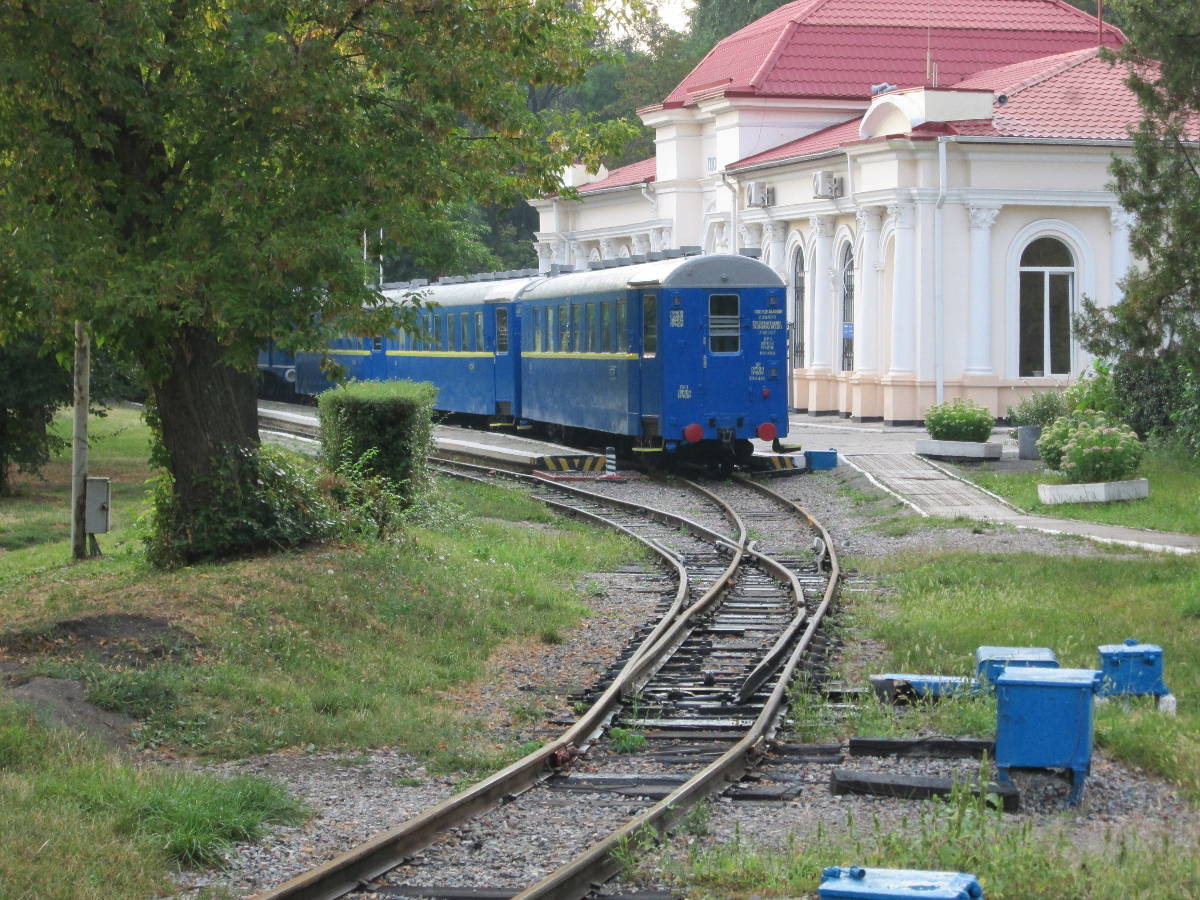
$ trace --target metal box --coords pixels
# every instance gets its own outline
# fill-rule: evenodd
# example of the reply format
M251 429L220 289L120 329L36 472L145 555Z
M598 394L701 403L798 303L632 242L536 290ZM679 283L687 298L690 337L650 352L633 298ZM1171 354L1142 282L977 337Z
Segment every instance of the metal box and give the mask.
M975 680L960 676L951 676L905 673L888 673L879 675L872 675L869 679L875 693L883 702L901 702L914 699L935 699L977 692L979 687Z
M1099 692L1102 696L1117 695L1147 695L1162 696L1170 693L1163 680L1163 652L1159 645L1139 643L1136 639L1130 638L1118 645L1103 645L1098 648L1099 668L1103 676Z
M981 646L975 651L976 677L986 687L994 684L1001 673L1008 667L1026 667L1059 668L1056 655L1052 649L1041 647L1021 647Z
M856 898L860 900L903 900L909 898L924 900L976 900L984 897L982 887L974 875L962 873L854 867L832 867L824 869L818 895L821 900L837 900L841 898Z
M1093 698L1102 676L1099 671L1089 669L1014 667L1003 672L996 681L997 704L996 761L1000 781L1008 781L1009 768L1048 768L1071 770L1072 788L1068 803L1077 803L1091 763L1093 736Z
M86 482L85 511L85 534L107 533L109 529L110 491L110 479L103 477L87 477Z
M806 467L813 471L828 470L836 468L838 464L837 451L833 449L827 450L805 450Z

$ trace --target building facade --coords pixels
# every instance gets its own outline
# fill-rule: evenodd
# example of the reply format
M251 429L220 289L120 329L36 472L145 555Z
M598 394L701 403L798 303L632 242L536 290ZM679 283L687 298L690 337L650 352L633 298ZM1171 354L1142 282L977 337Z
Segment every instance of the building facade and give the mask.
M1105 305L1120 300L1119 282L1130 265L1129 220L1108 187L1110 159L1129 148L1128 130L1140 116L1121 69L1100 58L1098 47L1120 45L1122 33L1058 0L960 0L931 6L936 22L906 0L797 0L720 42L668 98L638 112L656 132L656 157L592 177L573 172L580 199L542 198L531 202L542 216L537 246L543 269L698 244L706 253L756 249L789 285L792 407L814 414L893 423L919 422L930 403L959 396L978 400L998 415L1031 392L1077 378L1091 362L1072 335L1071 318L1085 296Z

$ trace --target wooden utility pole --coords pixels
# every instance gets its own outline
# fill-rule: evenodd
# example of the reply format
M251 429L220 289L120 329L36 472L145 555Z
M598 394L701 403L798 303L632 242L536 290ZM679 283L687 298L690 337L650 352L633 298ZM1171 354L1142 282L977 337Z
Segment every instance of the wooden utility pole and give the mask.
M88 470L88 417L90 398L90 346L88 333L83 322L77 320L75 327L74 384L74 413L72 459L72 488L71 492L72 510L71 526L72 554L75 559L87 559L88 553L85 521L86 513L86 494Z

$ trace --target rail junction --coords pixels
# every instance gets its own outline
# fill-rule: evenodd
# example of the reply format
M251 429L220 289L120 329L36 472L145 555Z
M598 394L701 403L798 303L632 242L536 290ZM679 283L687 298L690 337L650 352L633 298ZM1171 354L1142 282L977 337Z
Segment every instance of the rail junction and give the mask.
M437 459L434 468L452 477L524 485L536 498L567 515L619 529L645 545L672 575L675 587L662 592L658 618L633 637L619 662L579 702L587 707L561 735L511 765L328 862L257 896L257 900L356 896L450 898L575 898L589 896L621 869L621 855L668 832L696 804L718 793L748 799L780 799L788 787L745 780L769 751L786 712L790 689L801 670L820 679L826 639L818 632L837 595L841 573L830 537L803 509L760 483L741 477L715 488L680 481L695 497L696 516L687 518L620 495L636 492L629 485L597 483L586 488L496 466ZM503 818L502 828L529 830L527 870L546 873L531 884L447 884L439 875L468 832L486 841L490 816ZM584 836L545 835L542 805L586 811L593 825ZM631 734L640 739L634 753L625 743Z

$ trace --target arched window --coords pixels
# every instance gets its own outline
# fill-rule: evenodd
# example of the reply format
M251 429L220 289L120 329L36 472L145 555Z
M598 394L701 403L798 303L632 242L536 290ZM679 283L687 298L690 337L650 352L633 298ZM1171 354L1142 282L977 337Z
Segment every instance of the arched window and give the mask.
M1074 301L1075 263L1070 249L1059 239L1043 236L1031 242L1021 254L1019 272L1019 377L1034 377L1071 374L1071 315Z
M805 363L804 328L805 321L806 277L805 260L803 247L798 247L795 252L793 273L794 295L794 312L792 324L792 368L803 368Z
M852 244L846 243L843 248L839 270L840 274L842 352L841 359L841 371L852 371L854 367L854 263Z

